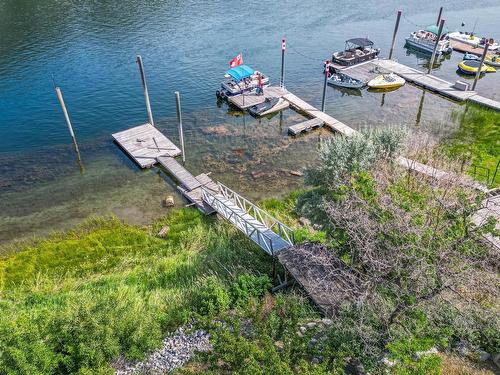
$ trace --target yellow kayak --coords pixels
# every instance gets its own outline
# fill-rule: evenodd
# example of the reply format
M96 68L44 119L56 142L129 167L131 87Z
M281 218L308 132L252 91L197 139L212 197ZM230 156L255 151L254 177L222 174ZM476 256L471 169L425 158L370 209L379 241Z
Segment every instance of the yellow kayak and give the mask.
M474 60L462 60L458 65L459 70L464 74L470 75L474 75L476 74L478 70L480 65L480 61ZM488 72L496 72L496 69L491 66L489 66L485 64L483 64L481 68L481 73Z
M405 84L405 80L401 77L400 77L393 73L385 75L379 75L374 78L367 83L368 87L376 89L392 89L401 87Z

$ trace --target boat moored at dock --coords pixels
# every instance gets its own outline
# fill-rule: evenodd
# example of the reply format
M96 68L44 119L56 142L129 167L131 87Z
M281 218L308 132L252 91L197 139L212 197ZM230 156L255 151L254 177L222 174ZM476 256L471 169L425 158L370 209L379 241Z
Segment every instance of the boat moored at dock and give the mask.
M467 75L475 75L478 71L480 67L480 73L484 73L488 72L491 73L496 71L496 69L485 64L484 63L481 67L481 62L477 60L463 60L458 64L458 68L461 73Z
M467 32L458 31L447 34L451 40L455 40L478 48L483 48L488 40L489 44L488 51L495 51L500 50L500 44L496 42L493 38L480 38L476 36L471 32Z
M240 65L226 71L225 74L226 80L221 83L221 88L216 93L217 97L223 98L236 95L255 90L259 85L259 76L262 86L269 86L269 77L253 69L247 65Z
M354 89L359 89L363 88L366 84L361 80L359 80L342 73L333 73L328 79L328 83L329 85L343 88Z
M346 41L344 51L334 52L332 56L332 63L342 66L350 66L354 65L377 58L380 52L380 48L374 48L374 43L370 40L366 38L354 38Z
M393 73L388 74L382 74L377 76L368 82L368 87L372 89L387 90L394 90L404 85L406 83L405 79Z
M413 32L406 39L406 46L408 46L422 51L427 53L432 54L437 40L438 28L434 25L430 25L425 30L421 30ZM436 55L449 54L453 51L451 46L447 35L448 31L445 27L442 32L442 35L438 43L436 51Z

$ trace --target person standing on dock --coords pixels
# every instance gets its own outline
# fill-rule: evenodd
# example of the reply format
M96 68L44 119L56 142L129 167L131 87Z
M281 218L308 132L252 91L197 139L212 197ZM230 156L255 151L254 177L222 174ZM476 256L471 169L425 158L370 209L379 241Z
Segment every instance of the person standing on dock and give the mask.
M264 93L263 89L262 76L260 72L258 73L257 74L257 78L258 82L257 89L257 95L263 95Z

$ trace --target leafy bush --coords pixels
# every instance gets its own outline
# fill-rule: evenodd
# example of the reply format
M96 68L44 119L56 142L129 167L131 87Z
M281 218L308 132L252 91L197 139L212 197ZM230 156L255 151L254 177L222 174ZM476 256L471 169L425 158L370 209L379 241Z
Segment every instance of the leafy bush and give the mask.
M198 312L204 315L212 316L228 310L231 304L231 296L228 289L224 286L220 280L213 276L211 276L206 278L199 283L199 288L196 294Z
M257 298L263 296L268 290L272 285L271 280L267 275L260 276L256 276L249 274L244 274L238 276L236 280L231 287L231 292L232 298L235 304L240 305L246 304L250 299Z

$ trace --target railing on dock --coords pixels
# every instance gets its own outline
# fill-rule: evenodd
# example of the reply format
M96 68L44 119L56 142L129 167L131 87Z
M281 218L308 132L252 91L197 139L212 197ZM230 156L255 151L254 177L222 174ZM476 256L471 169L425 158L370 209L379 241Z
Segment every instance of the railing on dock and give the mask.
M222 184L218 183L218 193L214 195L214 192L202 187L202 197L204 201L235 226L270 255L275 255L276 252L293 245L294 241L293 236L293 230L261 209L251 202L234 191Z
M220 183L218 183L220 193L228 199L235 203L250 215L258 220L292 245L294 242L293 230L254 204L231 189Z

